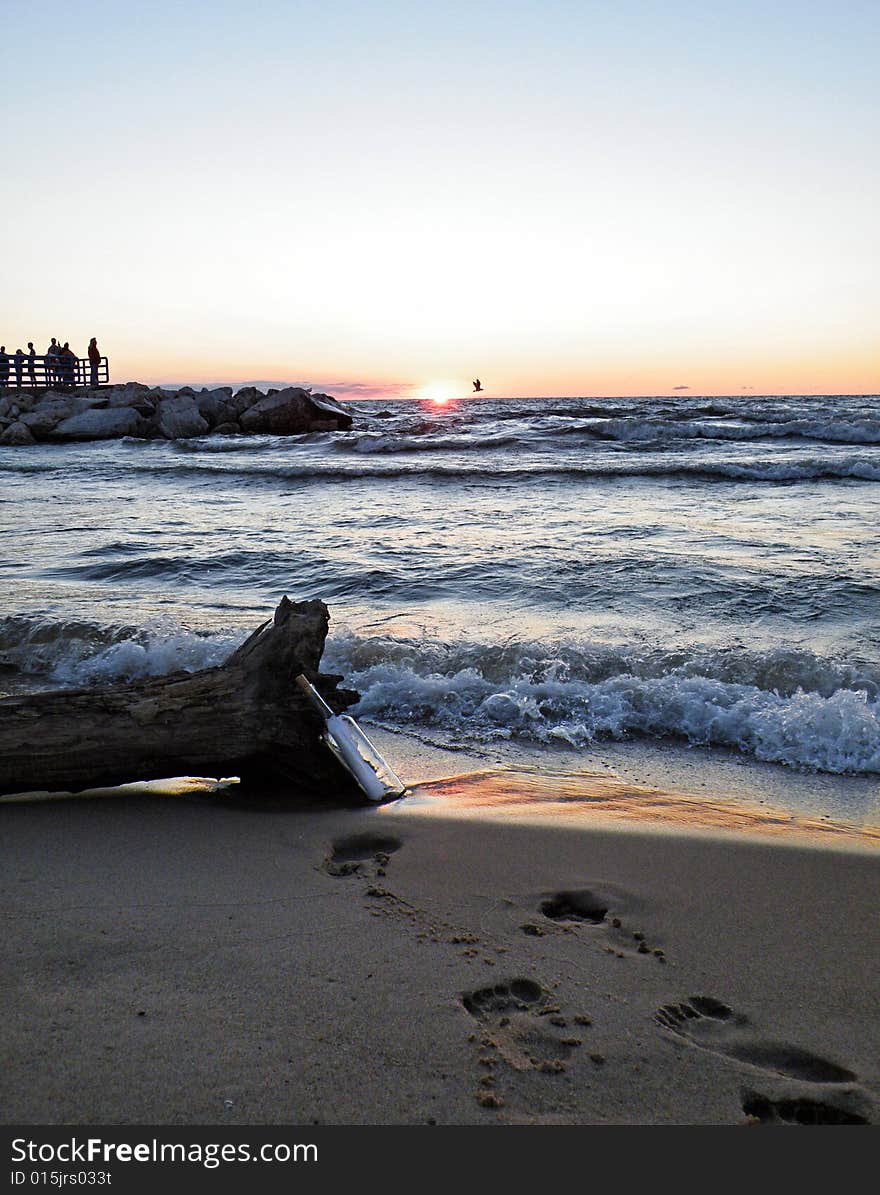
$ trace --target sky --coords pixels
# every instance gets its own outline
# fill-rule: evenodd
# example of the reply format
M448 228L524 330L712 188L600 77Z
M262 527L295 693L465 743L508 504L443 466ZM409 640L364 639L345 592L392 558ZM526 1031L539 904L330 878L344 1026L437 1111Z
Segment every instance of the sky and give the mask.
M207 382L264 379L300 382L338 394L388 396L462 393L478 375L490 396L880 392L880 83L880 3L855 1L509 0L351 2L55 0L2 0L5 62L0 83L5 151L0 207L5 238L0 295L0 335L8 350L55 335L83 355L93 334L109 358L112 380Z

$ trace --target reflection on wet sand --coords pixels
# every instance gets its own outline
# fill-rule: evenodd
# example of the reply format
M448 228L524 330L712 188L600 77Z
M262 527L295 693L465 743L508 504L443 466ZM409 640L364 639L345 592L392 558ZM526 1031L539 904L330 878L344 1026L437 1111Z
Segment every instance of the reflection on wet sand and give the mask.
M718 830L791 836L802 835L817 837L830 844L880 846L880 827L869 824L855 826L822 817L800 816L776 809L751 807L729 799L669 791L627 783L603 774L516 771L500 769L460 774L422 783L413 788L411 797L394 805L395 811L459 811L471 813L503 813L505 817L576 818L596 816L634 820L685 829Z

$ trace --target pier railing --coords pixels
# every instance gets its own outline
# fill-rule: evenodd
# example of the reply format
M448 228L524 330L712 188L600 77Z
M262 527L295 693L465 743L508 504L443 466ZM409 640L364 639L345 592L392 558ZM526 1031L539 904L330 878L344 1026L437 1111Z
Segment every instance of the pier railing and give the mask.
M90 389L109 383L109 365L107 356L94 363L86 358L26 355L17 359L15 354L7 353L6 360L0 359L0 388L33 389L51 389L85 387Z

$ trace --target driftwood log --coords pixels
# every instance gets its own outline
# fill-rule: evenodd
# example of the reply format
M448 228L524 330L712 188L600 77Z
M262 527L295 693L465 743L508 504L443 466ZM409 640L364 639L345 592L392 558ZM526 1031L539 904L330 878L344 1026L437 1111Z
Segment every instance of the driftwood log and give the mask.
M48 691L0 700L0 793L35 791L74 791L136 781L182 776L240 777L242 781L262 785L281 782L300 790L317 791L329 786L351 788L351 781L320 739L321 721L292 681L302 671L337 713L356 702L359 694L337 687L343 678L318 672L329 623L328 608L319 600L292 603L284 597L270 620L257 629L222 665L194 673L178 672L158 678L108 687Z

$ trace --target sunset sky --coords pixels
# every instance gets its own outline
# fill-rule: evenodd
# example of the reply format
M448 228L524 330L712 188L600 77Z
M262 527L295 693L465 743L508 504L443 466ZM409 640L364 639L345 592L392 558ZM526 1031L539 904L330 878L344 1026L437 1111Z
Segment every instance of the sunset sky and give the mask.
M556 2L283 2L7 2L4 6L4 244L0 334L8 350L57 335L83 355L92 334L109 356L113 380L178 381L291 380L346 394L421 394L431 387L465 388L479 374L490 395L615 395L657 393L877 392L880 388L880 88L880 3L796 0Z

